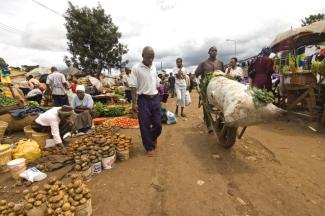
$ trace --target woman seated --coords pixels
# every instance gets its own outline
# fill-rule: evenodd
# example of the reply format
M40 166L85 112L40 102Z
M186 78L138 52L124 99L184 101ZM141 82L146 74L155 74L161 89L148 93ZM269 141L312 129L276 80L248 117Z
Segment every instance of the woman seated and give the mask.
M78 85L76 88L76 93L73 97L71 104L72 108L73 108L75 113L76 113L74 123L75 121L75 129L79 132L86 132L91 129L92 125L92 118L95 114L95 113L93 109L94 102L91 96L91 95L85 93L85 87L82 85Z

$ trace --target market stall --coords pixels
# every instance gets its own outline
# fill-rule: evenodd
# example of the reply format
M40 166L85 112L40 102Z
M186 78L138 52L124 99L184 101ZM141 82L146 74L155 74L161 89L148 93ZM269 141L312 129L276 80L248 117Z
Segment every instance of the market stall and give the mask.
M281 75L279 89L281 101L280 105L286 107L288 111L301 111L298 113L313 119L320 113L317 109L323 109L324 99L325 94L322 92L323 82L322 67L317 64L325 64L323 59L318 59L320 58L325 47L325 21L320 21L304 27L290 30L279 34L273 41L271 45L273 51L277 53L275 60L275 71ZM308 110L308 114L304 113L304 110Z

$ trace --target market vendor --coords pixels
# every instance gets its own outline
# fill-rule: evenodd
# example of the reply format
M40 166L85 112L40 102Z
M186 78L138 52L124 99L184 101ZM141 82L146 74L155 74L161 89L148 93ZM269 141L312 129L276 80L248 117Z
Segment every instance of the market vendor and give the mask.
M72 107L68 106L63 106L62 108L60 107L54 107L50 109L44 113L40 114L31 125L32 129L36 131L37 132L51 132L52 135L55 142L55 144L62 146L63 150L64 153L65 151L65 147L63 144L63 136L69 132L72 132L73 128L73 123L71 117L73 113L73 111Z
M0 57L0 69L1 81L2 83L6 83L10 84L11 83L10 72L9 68L7 67L9 66L2 57L1 59Z
M217 48L214 46L208 50L209 57L208 59L200 63L195 71L196 78L197 77L201 76L201 80L204 78L207 73L212 73L215 71L219 70L224 71L224 66L223 62L217 59ZM208 119L208 116L205 110L203 109L204 116L204 120L208 129L209 133L212 133L213 131L211 124Z
M237 66L238 59L236 57L232 57L230 61L229 66L226 70L226 74L227 74L235 78L236 80L240 81L244 79L244 76L243 71L241 67Z
M35 86L32 90L27 93L26 98L29 101L37 101L39 105L40 103L41 105L42 96L43 96L42 92L39 88L38 86Z
M79 132L86 132L91 129L92 125L92 119L95 114L94 110L93 109L94 102L91 96L91 95L85 93L85 87L82 85L77 85L76 89L76 93L73 97L71 104L71 105L74 110L76 114L74 119L75 129Z

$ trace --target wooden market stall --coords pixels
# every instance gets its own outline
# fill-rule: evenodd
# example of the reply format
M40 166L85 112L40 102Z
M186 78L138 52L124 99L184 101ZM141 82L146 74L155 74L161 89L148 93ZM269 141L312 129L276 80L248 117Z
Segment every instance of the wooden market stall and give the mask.
M279 34L273 41L271 45L273 51L278 53L279 57L275 59L275 68L276 72L280 73L281 80L279 85L282 104L289 111L300 110L298 111L308 110L307 116L312 119L319 117L318 113L325 113L323 110L325 105L325 94L322 90L324 78L324 74L320 71L312 70L311 58L308 59L300 50L305 50L307 46L313 45L320 46L325 45L325 21L320 21L304 27L290 30ZM317 112L317 108L319 108L320 112Z

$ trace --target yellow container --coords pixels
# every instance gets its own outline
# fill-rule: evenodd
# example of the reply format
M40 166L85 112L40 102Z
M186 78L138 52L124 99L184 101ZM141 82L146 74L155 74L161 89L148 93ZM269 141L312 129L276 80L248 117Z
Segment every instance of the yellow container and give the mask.
M3 121L0 121L0 143L2 141L3 137L8 126L8 123Z
M32 139L32 134L35 133L36 133L31 127L31 125L26 126L24 128L24 132L27 139Z
M46 133L33 132L32 134L32 138L31 139L35 140L38 144L40 148L40 149L44 149L46 145L46 140L50 138L50 134Z
M12 161L12 155L11 153L12 151L9 144L2 144L4 145L0 145L0 173L7 172L9 170L7 166L7 164L11 159Z

